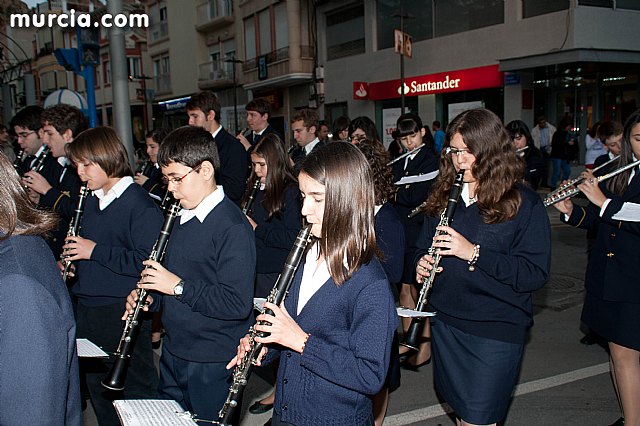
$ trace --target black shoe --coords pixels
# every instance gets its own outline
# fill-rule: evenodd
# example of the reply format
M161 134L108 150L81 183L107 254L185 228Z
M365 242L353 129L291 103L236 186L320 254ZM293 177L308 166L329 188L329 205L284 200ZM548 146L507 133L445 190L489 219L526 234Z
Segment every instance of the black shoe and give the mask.
M421 366L427 365L431 362L431 358L429 358L429 359L422 363L417 365L409 362L406 360L400 362L400 366L402 369L417 372Z
M624 426L625 422L623 417L620 417L617 421L611 424L610 426Z
M273 404L263 404L259 401L256 401L254 404L249 407L249 412L253 414L261 414L266 412L272 409L273 408Z
M593 345L597 343L595 336L590 333L582 337L579 342L582 344L587 345Z

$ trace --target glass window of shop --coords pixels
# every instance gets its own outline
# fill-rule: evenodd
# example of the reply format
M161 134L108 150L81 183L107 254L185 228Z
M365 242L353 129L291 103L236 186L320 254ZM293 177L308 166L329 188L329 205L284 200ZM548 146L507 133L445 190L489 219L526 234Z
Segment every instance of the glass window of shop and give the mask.
M559 0L523 0L522 2L523 10L522 14L523 18L528 18L541 15L568 9L570 5L570 1L566 0L563 1Z
M615 9L625 9L640 10L640 2L637 0L578 0L578 4L582 6L593 6L598 7L613 8L615 2Z
M377 31L378 49L394 48L394 30L401 28L400 16L404 16L403 21L403 28L404 32L410 35L414 42L430 39L433 37L433 27L432 23L433 15L433 5L432 1L416 0L377 0Z
M578 0L578 4L582 6L606 7L611 8L612 6L612 0Z
M326 35L327 59L330 60L360 54L365 52L364 9L364 4L362 1L358 3L342 9L336 10L326 14L326 24L327 28Z
M504 0L433 0L435 19L435 36L443 36L467 31L503 23L504 21L504 10L505 4Z

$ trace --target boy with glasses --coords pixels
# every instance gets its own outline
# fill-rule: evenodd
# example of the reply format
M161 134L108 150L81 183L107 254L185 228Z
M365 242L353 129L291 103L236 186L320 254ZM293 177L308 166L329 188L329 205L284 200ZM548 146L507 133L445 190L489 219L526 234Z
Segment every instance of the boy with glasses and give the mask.
M253 230L245 216L217 184L215 177L220 164L216 147L211 134L203 128L186 126L173 131L164 139L158 154L158 161L168 181L168 188L183 208L170 236L163 264L149 260L143 263L150 268L144 270L138 286L151 292L148 300L152 309L163 308L163 322L165 329L160 367L159 397L176 400L185 409L197 414L198 419L215 420L225 401L231 381L231 372L226 370L226 363L235 355L239 339L246 334L253 321L252 309L256 256ZM137 294L134 290L128 298L126 310L132 314Z

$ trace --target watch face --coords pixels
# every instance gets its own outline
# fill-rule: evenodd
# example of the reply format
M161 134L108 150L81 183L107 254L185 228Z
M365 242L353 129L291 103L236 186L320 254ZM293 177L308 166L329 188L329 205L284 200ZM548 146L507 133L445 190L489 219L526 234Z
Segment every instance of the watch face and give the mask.
M174 294L177 295L182 295L183 291L183 283L181 282L175 286L174 289Z

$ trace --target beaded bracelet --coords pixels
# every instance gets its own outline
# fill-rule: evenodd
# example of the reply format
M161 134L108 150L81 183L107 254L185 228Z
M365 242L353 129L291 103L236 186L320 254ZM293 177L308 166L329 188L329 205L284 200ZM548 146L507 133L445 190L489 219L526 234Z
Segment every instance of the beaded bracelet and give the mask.
M310 336L310 334L307 334L302 345L302 347L300 353L302 355L306 346L306 344Z
M475 269L475 265L479 257L480 253L480 245L476 243L473 247L473 252L472 256L468 261L469 267L469 271L473 272Z

